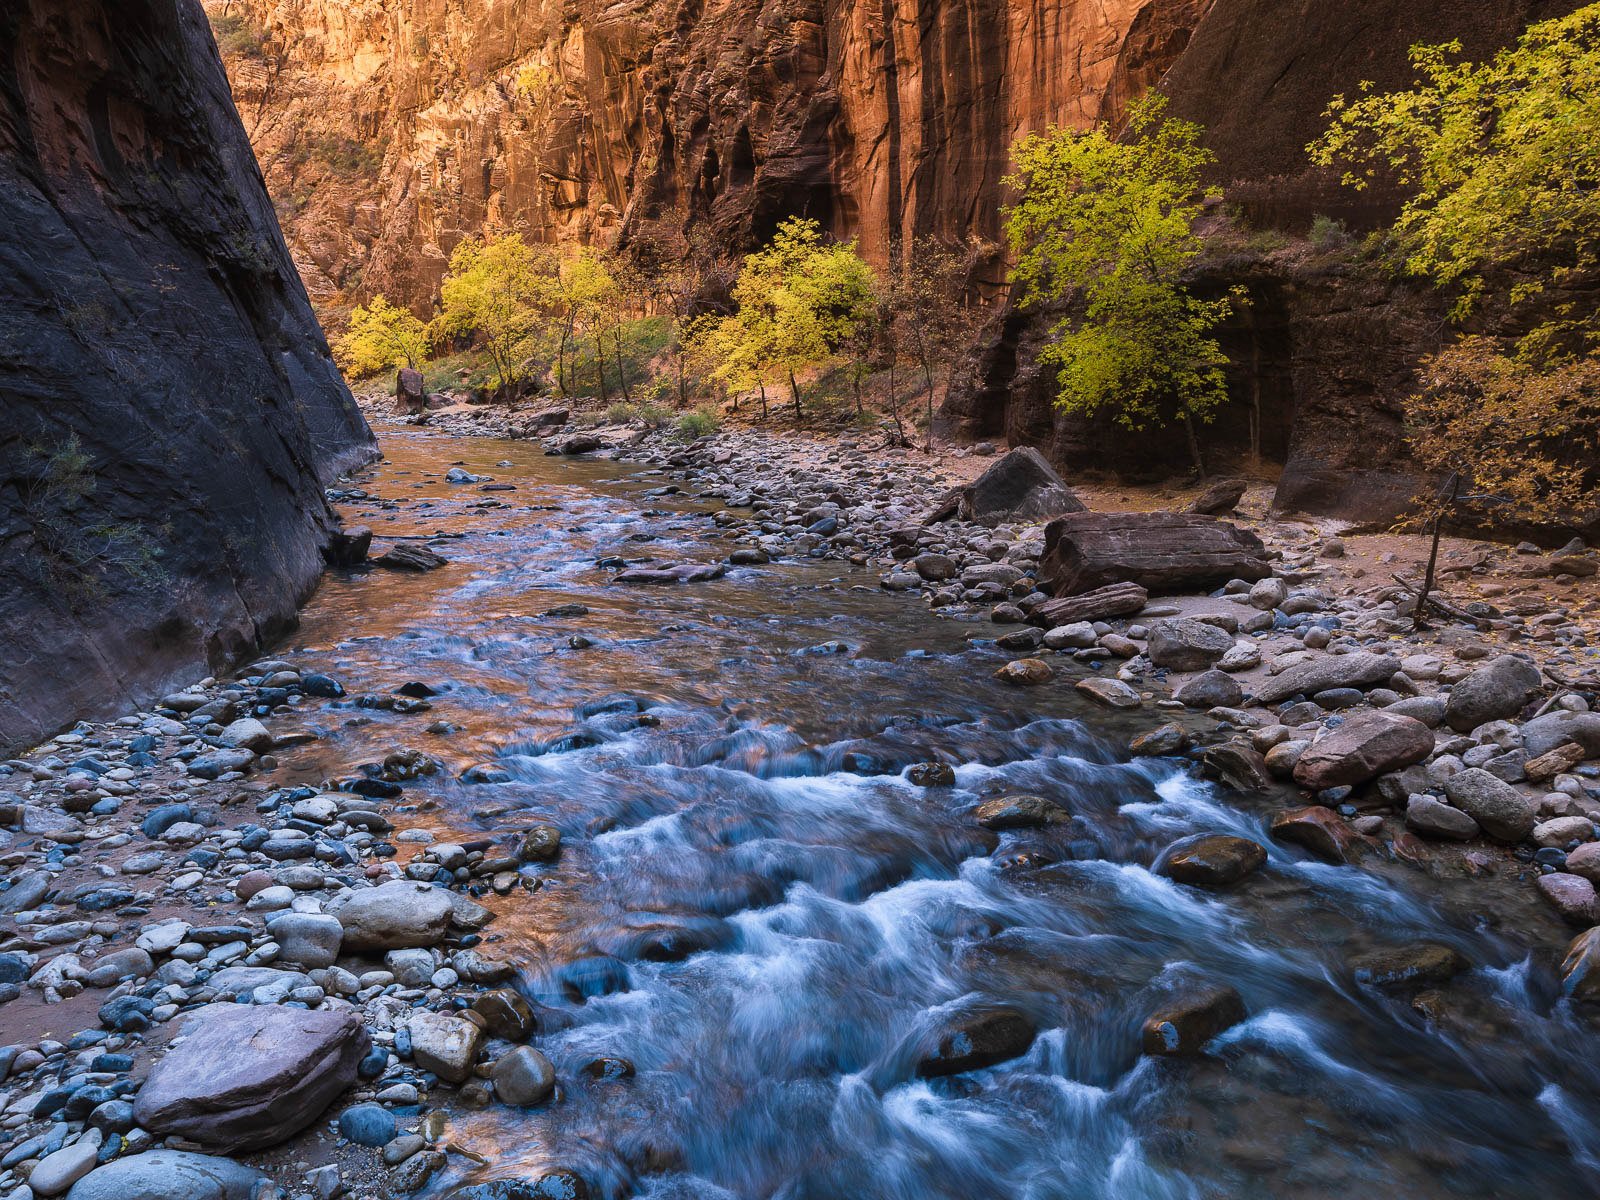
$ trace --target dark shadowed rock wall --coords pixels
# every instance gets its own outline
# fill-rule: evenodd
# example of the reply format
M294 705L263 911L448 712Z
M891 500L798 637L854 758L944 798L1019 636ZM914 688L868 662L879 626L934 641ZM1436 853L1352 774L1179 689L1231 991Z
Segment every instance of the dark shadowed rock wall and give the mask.
M195 0L8 0L0 6L0 548L0 749L35 740L77 717L140 701L253 648L288 625L319 576L321 546L332 523L323 484L375 453L371 436L338 375L285 248L201 8Z

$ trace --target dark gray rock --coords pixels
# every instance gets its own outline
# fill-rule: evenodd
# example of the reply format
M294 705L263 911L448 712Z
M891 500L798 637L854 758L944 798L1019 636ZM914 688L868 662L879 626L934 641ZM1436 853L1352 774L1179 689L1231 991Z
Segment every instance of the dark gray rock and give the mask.
M1037 449L1022 446L1010 452L990 466L972 483L955 489L944 498L928 520L933 523L954 517L992 527L1008 521L1036 521L1061 514L1085 512L1086 508Z
M1468 767L1445 780L1444 789L1452 804L1469 815L1491 836L1502 841L1515 842L1527 837L1536 822L1539 807L1537 801L1518 792L1515 788L1482 769Z
M1387 682L1399 669L1399 660L1389 656L1359 651L1340 655L1330 654L1293 667L1263 682L1256 690L1256 702L1265 705L1275 704L1297 695L1313 695L1330 689L1347 687L1368 688Z
M1453 730L1465 733L1486 722L1516 716L1541 685L1542 677L1538 668L1526 660L1510 655L1503 655L1475 671L1453 686L1446 703L1445 720Z
M1232 648L1234 639L1232 635L1214 625L1187 618L1154 620L1149 627L1148 656L1154 665L1182 672L1207 670Z
M11 352L0 355L0 409L5 415L0 537L17 567L0 593L0 679L28 682L0 694L0 750L33 743L79 717L124 712L256 648L288 627L322 569L321 547L336 523L322 489L334 476L374 455L372 438L340 377L285 246L199 0L80 0L71 6L24 0L0 7L0 93L12 98L0 149L0 324Z
M73 1185L65 1200L257 1200L261 1186L271 1184L269 1175L222 1157L160 1149L124 1158L99 1166Z

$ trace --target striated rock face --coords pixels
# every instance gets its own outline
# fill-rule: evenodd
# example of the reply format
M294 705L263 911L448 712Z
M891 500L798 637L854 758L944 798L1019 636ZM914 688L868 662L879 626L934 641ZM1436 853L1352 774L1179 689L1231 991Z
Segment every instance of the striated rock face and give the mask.
M320 573L319 549L333 521L321 489L336 473L373 455L372 438L336 371L288 256L233 105L207 22L196 0L17 0L0 8L0 461L0 539L7 559L0 610L0 748L38 739L70 719L144 700L248 650L288 624Z
M998 241L1008 147L1019 134L1051 124L1085 127L1160 77L1211 0L900 0L848 5L819 0L473 0L465 4L443 0L211 0L235 93L289 232L291 248L315 299L332 301L376 294L421 306L431 300L453 245L487 227L519 228L533 240L589 242L640 236L658 226L703 229L728 251L758 243L789 214L811 215L840 236L858 236L868 258L885 262L896 241L928 235Z

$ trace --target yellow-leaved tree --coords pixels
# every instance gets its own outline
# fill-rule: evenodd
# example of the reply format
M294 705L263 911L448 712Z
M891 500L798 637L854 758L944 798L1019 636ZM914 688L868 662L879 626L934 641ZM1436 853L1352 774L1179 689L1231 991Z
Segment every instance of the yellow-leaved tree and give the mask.
M465 238L451 254L449 269L441 290L441 310L433 325L437 335L480 337L495 369L498 388L523 378L536 335L545 328L557 306L558 288L555 256L545 247L529 246L518 234L488 239Z
M798 419L802 415L801 394L796 374L828 363L849 340L860 322L870 319L874 305L874 279L871 269L856 252L855 245L824 242L818 222L794 217L780 224L770 244L746 258L732 292L737 311L709 324L698 334L702 354L715 364L711 373L736 391L760 389L765 416L767 383L786 379Z
M343 370L354 377L368 376L397 365L414 367L427 356L428 338L424 323L407 310L391 305L381 293L364 306L358 306L352 311L348 331L333 345L336 359Z

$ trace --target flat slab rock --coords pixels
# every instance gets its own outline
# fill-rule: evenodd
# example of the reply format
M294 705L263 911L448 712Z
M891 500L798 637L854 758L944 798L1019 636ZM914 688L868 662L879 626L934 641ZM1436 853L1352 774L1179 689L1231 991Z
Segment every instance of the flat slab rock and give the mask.
M206 1147L231 1152L262 1148L280 1143L317 1119L335 1097L356 1082L356 1066L372 1045L366 1029L352 1013L269 1006L220 1004L196 1013L191 1033L156 1063L133 1103L136 1123L158 1134L175 1134Z
M1113 617L1139 613L1148 603L1148 591L1135 583L1116 583L1077 595L1060 597L1042 602L1034 607L1029 616L1029 622L1051 628L1086 621L1094 621Z
M1236 578L1257 582L1272 573L1263 543L1255 534L1207 515L1166 512L1132 513L1082 512L1059 517L1048 524L1040 576L1052 582L1057 596L1075 596L1116 583L1134 582L1152 593L1210 589Z
M631 584L675 584L707 581L719 578L726 574L727 565L719 563L688 563L656 567L635 567L620 572L613 577L613 582Z

